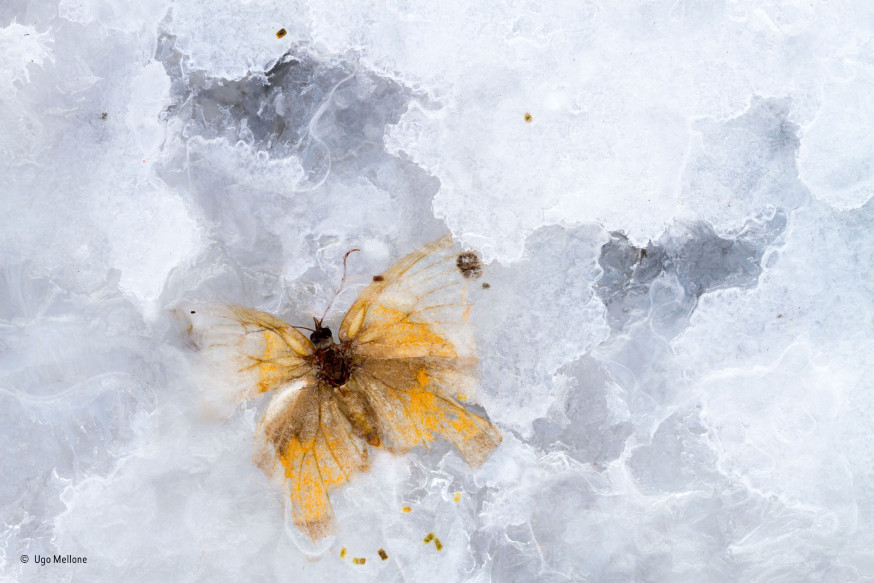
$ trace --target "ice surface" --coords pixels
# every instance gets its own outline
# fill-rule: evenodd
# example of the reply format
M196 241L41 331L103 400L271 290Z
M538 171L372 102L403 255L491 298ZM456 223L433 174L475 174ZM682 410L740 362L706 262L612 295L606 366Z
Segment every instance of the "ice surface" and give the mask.
M874 16L865 2L435 2L118 2L111 0L0 2L0 500L0 581L691 581L874 581L874 278L871 142ZM300 325L325 309L340 277L343 254L354 246L347 286L327 318L334 326L373 273L448 230L489 259L472 315L481 359L482 407L503 432L504 443L482 467L472 471L446 443L400 457L377 453L372 470L333 495L338 535L315 546L291 526L281 493L252 462L253 430L266 403L259 399L218 415L204 406L210 386L169 313L182 302L233 302L264 309ZM35 565L34 554L86 556L85 565ZM443 546L423 543L432 531Z

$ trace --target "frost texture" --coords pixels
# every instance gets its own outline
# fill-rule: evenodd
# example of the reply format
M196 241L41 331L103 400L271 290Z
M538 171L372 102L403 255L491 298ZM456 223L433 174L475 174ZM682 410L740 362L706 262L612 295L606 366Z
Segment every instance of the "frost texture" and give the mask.
M310 580L315 581L769 581L874 581L874 391L874 274L871 150L872 14L867 4L764 2L436 2L192 2L88 0L0 3L0 517L0 581ZM334 327L361 287L401 255L449 231L491 260L473 297L484 409L504 433L504 443L481 469L472 472L446 443L404 457L377 454L373 470L332 496L340 531L317 549L289 526L281 495L251 461L253 430L265 402L243 404L223 419L208 411L209 371L198 370L168 311L185 300L235 302L266 310L301 325L324 310L340 277L342 256L354 246L347 287L327 319ZM89 557L86 565L37 565L32 556L57 554ZM422 540L431 531L443 542L442 551Z

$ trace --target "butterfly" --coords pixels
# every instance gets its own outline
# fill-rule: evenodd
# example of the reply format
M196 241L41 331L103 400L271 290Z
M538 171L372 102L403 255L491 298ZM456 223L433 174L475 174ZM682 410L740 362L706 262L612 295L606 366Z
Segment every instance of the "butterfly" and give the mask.
M453 444L471 467L480 466L501 442L501 432L487 419L470 411L462 403L477 394L477 359L469 318L471 306L466 288L483 273L477 253L455 250L452 237L448 235L404 257L365 288L343 318L335 340L331 329L315 318L309 337L277 317L250 308L232 306L207 312L205 327L223 331L206 347L215 352L214 362L230 363L243 398L274 392L256 431L256 463L286 486L293 522L314 541L334 533L334 523L329 494L369 468L372 448L381 448L398 455L441 438Z

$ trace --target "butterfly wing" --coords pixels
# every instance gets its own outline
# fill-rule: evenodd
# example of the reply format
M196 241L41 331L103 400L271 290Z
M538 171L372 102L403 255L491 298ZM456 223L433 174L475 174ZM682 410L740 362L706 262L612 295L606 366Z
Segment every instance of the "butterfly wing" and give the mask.
M478 385L475 378L476 356L471 328L468 321L470 308L466 291L469 280L479 276L479 266L475 254L455 250L449 235L403 258L365 289L344 318L339 331L340 342L350 342L356 365L350 383L366 394L380 424L379 430L386 448L398 454L441 437L454 444L468 463L474 466L481 464L501 441L500 433L489 421L467 410L459 401L474 396Z
M278 318L256 310L239 306L210 306L197 308L184 315L191 323L189 327L189 338L194 345L202 349L209 368L217 369L223 376L234 379L238 397L249 398L272 390L313 373L312 365L306 360L315 350L308 338Z
M256 439L256 462L268 474L284 485L289 495L294 523L315 540L331 534L333 513L328 496L329 491L346 483L351 476L370 466L366 442L356 435L333 392L320 386L311 357L316 350L308 338L278 318L259 311L239 306L213 307L193 310L201 336L193 340L200 344L216 366L232 366L230 377L238 381L242 374L244 398L276 390L259 424Z
M354 474L367 469L369 465L367 444L356 435L348 419L341 411L338 401L332 393L317 384L301 381L298 385L285 388L272 398L259 426L259 442L263 445L256 460L265 471L285 484L289 492L293 521L314 540L330 535L333 528L333 512L328 496L330 491L346 483Z
M466 298L466 279L458 267L458 253L454 251L452 238L448 235L397 261L395 265L367 287L348 311L338 332L341 341L352 340L358 355L377 359L423 357L442 358L476 358L472 333L467 321L470 305Z

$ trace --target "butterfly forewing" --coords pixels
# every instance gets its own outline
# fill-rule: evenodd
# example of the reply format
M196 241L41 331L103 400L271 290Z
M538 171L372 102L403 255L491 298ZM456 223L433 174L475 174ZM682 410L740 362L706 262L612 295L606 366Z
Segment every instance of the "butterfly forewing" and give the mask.
M348 312L341 325L339 332L340 340L353 340L356 354L373 358L407 358L421 356L457 358L464 356L475 356L473 338L468 321L469 302L466 297L465 278L457 266L458 252L454 250L451 236L446 236L403 258L364 290Z
M310 373L311 368L306 359L314 352L313 345L304 335L281 320L268 314L239 306L229 306L229 310L233 318L245 330L238 345L242 358L241 371L254 373L258 393L270 391Z
M210 389L204 392L204 400L208 410L226 415L240 401L277 388L311 373L311 367L306 360L314 350L311 342L299 332L274 316L239 306L206 306L198 305L175 311L175 319L190 346L200 349L203 360L203 384Z

